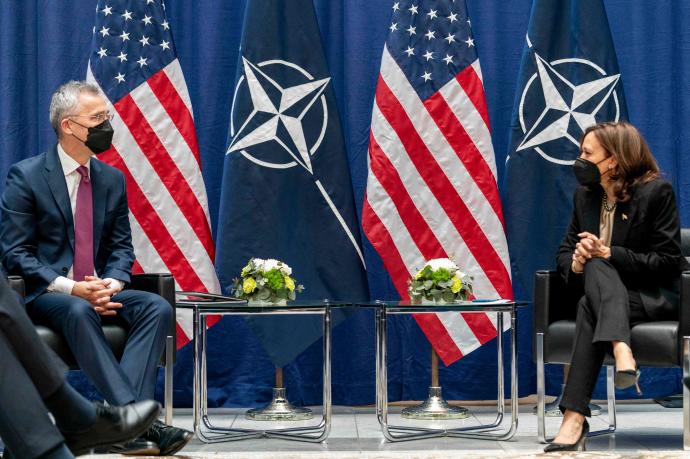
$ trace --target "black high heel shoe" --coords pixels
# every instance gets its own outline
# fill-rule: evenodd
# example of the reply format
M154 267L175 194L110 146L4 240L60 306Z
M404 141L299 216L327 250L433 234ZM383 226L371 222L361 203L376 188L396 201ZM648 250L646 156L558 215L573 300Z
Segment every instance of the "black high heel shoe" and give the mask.
M639 384L639 379L641 372L638 365L636 363L635 370L615 370L614 383L616 389L626 389L632 386L636 386L636 390L638 395L642 394Z
M551 452L572 451L586 451L586 438L589 431L589 425L586 419L583 423L582 430L580 436L576 442L571 444L557 443L554 442L547 445L544 449L545 453Z

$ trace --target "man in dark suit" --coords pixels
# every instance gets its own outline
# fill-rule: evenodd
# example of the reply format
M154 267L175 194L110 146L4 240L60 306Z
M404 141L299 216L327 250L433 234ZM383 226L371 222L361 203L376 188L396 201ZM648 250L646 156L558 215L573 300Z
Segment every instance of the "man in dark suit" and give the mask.
M95 159L93 155L109 149L113 133L107 104L98 87L84 82L71 81L58 89L51 99L50 120L58 138L58 144L47 152L19 162L11 167L0 203L0 255L7 273L21 276L25 279L27 309L34 322L49 327L63 335L82 370L111 405L124 405L154 396L157 365L164 348L166 335L174 319L170 305L157 294L122 288L129 282L134 258L124 177L120 171ZM174 454L192 438L191 432L157 423L142 438L120 449L126 451L142 449L150 452L153 441L163 455ZM107 343L100 324L106 321L119 321L126 324L129 334L123 356L118 363Z
M4 277L0 275L0 407L0 434L5 444L4 458L71 458L75 455L87 453L91 448L129 440L142 433L155 419L159 411L159 404L153 401L144 401L121 407L115 407L92 403L82 397L65 382L60 360L43 343L26 313L15 297ZM50 420L47 410L52 413L56 423Z

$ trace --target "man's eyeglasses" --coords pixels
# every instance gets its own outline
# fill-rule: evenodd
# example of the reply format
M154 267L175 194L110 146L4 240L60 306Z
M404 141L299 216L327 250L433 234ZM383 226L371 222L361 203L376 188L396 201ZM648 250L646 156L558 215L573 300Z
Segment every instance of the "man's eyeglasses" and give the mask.
M98 122L100 123L107 120L111 122L114 117L114 115L109 112L105 112L107 113L101 113L93 115L72 115L69 117L74 117L87 118L94 122Z

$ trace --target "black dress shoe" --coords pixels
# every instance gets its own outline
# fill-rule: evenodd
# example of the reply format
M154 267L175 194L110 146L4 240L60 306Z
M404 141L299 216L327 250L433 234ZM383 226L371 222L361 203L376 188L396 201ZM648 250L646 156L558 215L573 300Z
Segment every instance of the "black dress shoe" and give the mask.
M155 401L141 401L121 407L115 406L108 406L101 403L96 404L97 421L89 428L78 432L62 432L66 444L75 456L86 454L92 449L101 446L108 446L115 443L126 442L142 434L158 416L161 406Z
M572 451L586 451L586 438L589 431L589 425L586 419L583 424L582 429L580 436L576 442L571 444L557 443L551 443L547 445L544 449L545 453L551 452Z
M172 455L179 451L192 439L193 433L187 430L167 425L159 421L155 421L142 436L144 438L157 444L160 450L159 455L164 456Z
M99 448L95 449L95 454L120 454L130 456L145 456L160 455L160 450L157 444L148 440L147 440L140 437L123 443L117 443L104 448Z

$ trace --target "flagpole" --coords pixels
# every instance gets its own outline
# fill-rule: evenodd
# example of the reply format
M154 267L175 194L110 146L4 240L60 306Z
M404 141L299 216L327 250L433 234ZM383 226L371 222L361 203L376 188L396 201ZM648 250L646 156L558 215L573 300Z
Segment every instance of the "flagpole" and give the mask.
M283 380L283 371L282 367L276 367L275 372L275 387L284 389L285 388Z
M290 421L307 420L312 419L313 415L312 411L305 407L296 407L292 405L286 397L286 390L284 382L283 367L275 367L274 380L275 383L272 392L273 396L271 401L263 408L250 409L245 413L245 417L250 420L259 421Z
M431 384L429 388L429 394L427 399L421 404L403 409L402 417L408 419L438 420L449 419L463 419L469 417L469 409L459 406L451 406L442 398L442 390L439 380L439 360L438 355L432 346L431 350L430 375Z
M432 346L431 353L431 387L439 387L439 376L438 355Z

